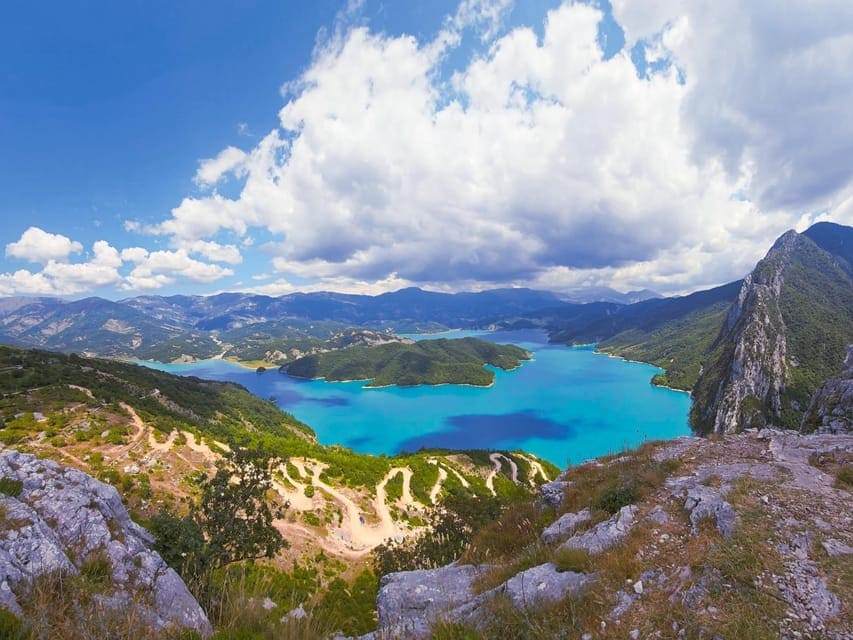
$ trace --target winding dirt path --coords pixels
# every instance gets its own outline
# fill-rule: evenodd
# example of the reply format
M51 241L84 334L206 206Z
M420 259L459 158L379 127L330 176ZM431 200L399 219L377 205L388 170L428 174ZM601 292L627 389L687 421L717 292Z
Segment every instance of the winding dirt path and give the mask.
M443 466L439 465L438 461L434 459L429 459L427 462L436 466L439 474L436 482L430 491L429 497L430 501L433 505L437 504L440 491L444 482L448 476L448 472Z
M202 455L205 460L209 462L215 462L222 458L222 455L214 451L206 444L202 441L197 441L194 434L189 431L182 431L183 434L186 439L186 446L191 450ZM225 444L218 441L213 441L215 446L227 452L232 450Z
M497 495L494 488L494 481L496 477L502 470L502 466L501 459L505 460L510 466L511 478L514 483L518 485L518 468L516 463L510 458L499 453L496 452L489 455L489 458L494 465L494 469L490 472L486 479L486 486L493 495Z
M171 450L179 434L177 430L172 430L169 434L166 441L161 443L156 440L154 436L154 429L148 429L148 446L152 451L164 453Z
M296 489L290 489L283 483L273 477L272 481L272 485L276 492L284 499L289 502L290 506L297 511L307 511L312 510L314 505L313 500L305 495L305 491L306 485L297 481L290 477L286 464L282 464L277 468L282 474L285 480L292 485Z
M550 479L539 461L527 455L518 453L516 455L527 462L531 468L531 472L528 481L532 488L536 486L535 478L538 474L542 478L544 482L550 482Z

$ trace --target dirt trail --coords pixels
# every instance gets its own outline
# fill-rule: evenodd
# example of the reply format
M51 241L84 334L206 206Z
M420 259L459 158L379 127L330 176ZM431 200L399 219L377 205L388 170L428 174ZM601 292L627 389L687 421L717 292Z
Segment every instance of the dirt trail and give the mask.
M384 503L385 494L383 485L381 489L377 486L377 498L375 504L381 501L384 508L377 512L380 521L378 525L372 526L366 524L360 508L348 497L336 489L325 483L319 476L329 465L315 461L305 461L305 466L310 469L312 473L314 486L320 489L342 505L346 512L346 518L341 528L348 531L351 545L357 549L367 551L396 536L397 532L387 507Z
M429 495L430 501L434 506L438 501L438 496L444 482L448 476L447 470L439 464L437 460L429 458L428 463L436 465L439 474L436 482L431 489Z
M528 481L532 488L536 486L535 479L538 474L542 478L544 482L549 482L550 480L540 462L533 458L523 454L517 453L516 455L527 462L531 468L531 472Z
M95 398L91 391L87 388L78 385L68 384L67 386L72 389L79 391L85 394L90 400L95 400Z
M272 486L280 496L290 503L291 508L300 511L308 511L313 509L313 500L305 495L305 491L306 485L298 482L289 476L286 464L282 464L277 468L282 474L285 480L292 485L296 489L291 489L285 484L277 480L273 477L272 482Z
M401 497L397 502L402 506L408 506L417 503L411 492L411 480L413 473L411 469L407 467L396 467L391 469L377 486L377 489L382 488L383 492L388 481L399 473L403 478L403 484L401 493Z
M174 430L170 432L165 442L159 442L154 438L154 429L148 429L148 446L152 451L164 453L171 450L179 434L177 430Z
M212 450L207 444L202 441L197 441L193 433L188 431L182 431L183 434L186 439L186 446L191 450L202 455L205 460L209 462L215 462L222 458L222 455ZM218 441L213 441L215 446L227 452L231 452L230 447Z
M468 480L460 473L454 468L448 466L447 468L449 472L454 474L458 479L464 488L470 488L470 484Z
M518 484L518 468L516 463L510 458L499 453L496 452L489 455L489 458L494 465L494 469L490 472L486 479L486 485L492 495L496 495L494 487L494 480L499 473L501 473L502 467L501 459L506 460L510 467L512 481L516 484Z

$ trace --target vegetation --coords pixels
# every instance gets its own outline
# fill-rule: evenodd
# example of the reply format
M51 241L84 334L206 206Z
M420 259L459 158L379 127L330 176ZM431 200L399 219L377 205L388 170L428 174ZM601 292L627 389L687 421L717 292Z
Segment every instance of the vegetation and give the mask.
M374 553L374 571L380 577L388 573L406 570L434 568L446 565L458 559L469 546L475 534L494 521L500 516L506 505L497 498L485 496L472 497L464 494L451 494L433 511L431 529L429 534L397 543L392 541L378 547Z
M531 355L515 345L498 345L474 338L424 340L413 344L392 343L371 347L357 347L300 358L284 368L289 375L306 378L324 378L328 380L371 380L370 386L435 384L469 384L477 386L488 386L494 381L494 374L483 367L487 364L507 370L517 367Z
M579 310L571 309L547 321L552 342L565 342L573 344L596 344L601 351L633 360L648 362L666 370L665 377L655 379L656 384L687 390L691 389L698 378L706 351L717 336L723 324L727 311L736 297L741 285L740 281L678 298L653 299L626 306L601 303L585 305Z
M271 468L273 461L261 451L236 448L218 464L216 473L210 478L203 481L200 501L183 517L165 511L151 520L151 528L156 540L156 548L163 558L184 577L201 601L209 602L209 584L213 573L237 562L273 557L287 544L281 534L273 525L273 520L282 516L281 510L272 507L266 497L271 485Z

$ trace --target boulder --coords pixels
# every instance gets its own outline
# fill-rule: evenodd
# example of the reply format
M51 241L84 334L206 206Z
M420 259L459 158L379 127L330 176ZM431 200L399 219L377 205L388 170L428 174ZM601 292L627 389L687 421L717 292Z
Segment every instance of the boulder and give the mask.
M587 509L574 513L567 513L563 515L543 531L541 535L541 541L545 544L554 544L563 541L574 534L579 525L588 522L591 518L591 512Z
M562 546L568 548L582 549L593 555L600 553L621 542L626 537L636 521L637 506L633 505L621 507L620 511L607 520L596 525L587 531L573 536L566 541Z
M180 578L151 547L154 541L147 531L132 521L116 489L74 469L62 467L55 462L10 450L0 451L0 477L20 481L23 487L18 495L0 496L0 504L5 511L0 538L0 603L14 613L21 614L18 600L27 590L33 579L45 574L61 572L77 574L86 562L97 557L108 559L111 570L111 579L102 599L107 606L120 607L132 605L142 608L140 615L153 629L178 628L192 629L207 638L213 632L205 614Z

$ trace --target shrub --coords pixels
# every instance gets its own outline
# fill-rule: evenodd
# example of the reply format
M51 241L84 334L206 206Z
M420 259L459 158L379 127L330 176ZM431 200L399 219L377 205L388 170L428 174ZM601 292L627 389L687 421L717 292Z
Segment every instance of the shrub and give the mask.
M0 493L12 497L18 497L21 493L23 489L23 483L22 481L6 477L0 478Z
M845 465L840 468L836 474L835 487L848 490L853 489L853 466Z
M621 480L616 480L605 486L595 497L593 501L593 507L597 508L610 514L615 514L623 507L632 504L638 500L638 490L636 484L630 481L624 484Z
M558 572L570 571L584 573L589 571L592 565L591 558L587 550L567 547L559 547L554 553L553 561L556 567Z

